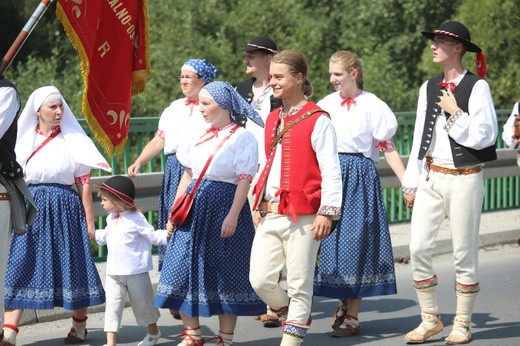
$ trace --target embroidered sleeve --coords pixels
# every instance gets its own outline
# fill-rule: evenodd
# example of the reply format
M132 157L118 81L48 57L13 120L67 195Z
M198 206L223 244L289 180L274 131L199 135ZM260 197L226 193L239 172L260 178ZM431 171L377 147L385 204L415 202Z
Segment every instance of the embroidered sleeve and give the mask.
M387 139L389 140L382 141L378 143L377 147L380 151L385 152L393 150L395 147L395 145L392 139Z
M456 121L458 119L465 113L459 108L458 110L449 117L444 126L444 131L445 129L448 133Z
M402 187L402 192L405 194L414 196L416 193L417 188L407 187Z
M159 137L163 139L165 139L165 134L164 130L158 129L155 133L154 137L155 135L155 137Z
M90 174L87 174L82 176L76 177L75 178L75 184L78 185L90 184L91 180Z
M253 175L244 173L240 174L237 174L236 177L236 182L237 182L241 180L247 180L251 181L253 177Z
M341 208L339 207L329 206L321 205L319 209L317 214L322 215L329 215L333 216L333 219L338 219L341 214Z

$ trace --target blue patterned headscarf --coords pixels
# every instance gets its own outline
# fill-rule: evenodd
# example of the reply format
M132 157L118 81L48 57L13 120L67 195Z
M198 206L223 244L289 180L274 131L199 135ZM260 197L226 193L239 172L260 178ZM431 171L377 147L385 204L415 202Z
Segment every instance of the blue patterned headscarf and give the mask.
M205 59L190 59L185 62L181 69L181 70L185 70L185 69L193 71L200 75L204 80L206 84L211 82L218 74L218 70L215 66Z
M260 126L264 128L264 123L261 117L256 111L229 83L220 81L214 81L204 86L202 90L205 90L217 103L222 108L231 111L233 117L238 114L247 117Z

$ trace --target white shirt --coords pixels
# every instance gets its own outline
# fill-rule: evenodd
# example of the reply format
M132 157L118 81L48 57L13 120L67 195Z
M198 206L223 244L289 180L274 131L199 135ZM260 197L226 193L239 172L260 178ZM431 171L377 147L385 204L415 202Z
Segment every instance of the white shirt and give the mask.
M91 167L76 162L70 152L71 148L65 144L63 133L59 133L56 137L52 139L35 154L27 163L24 170L25 174L24 178L27 184L50 183L54 183L68 185L73 185L75 182L75 177L80 177L90 173ZM33 151L47 138L40 134L36 134L35 141L33 145Z
M251 103L251 106L255 109L262 119L265 125L267 118L271 111L271 97L273 93L272 87L269 85L267 85L264 90L262 94L258 99L254 99ZM249 119L246 123L245 128L253 133L258 143L258 152L259 162L261 163L265 162L266 158L265 153L265 145L264 128Z
M446 121L446 116L437 116L435 122L432 141L427 155L431 157L436 164L450 168L455 168L448 136L463 146L478 150L486 148L495 144L498 133L498 127L496 114L489 86L485 80L481 79L475 83L470 95L468 105L468 113L464 113L455 122L448 133L444 128ZM421 143L424 123L426 115L427 99L427 81L420 87L417 109L417 114L413 137L413 143L409 161L403 179L403 187L416 188L419 183L419 178L424 165L424 158L422 161L417 159ZM465 73L456 80L452 81L458 84L465 74Z
M256 174L258 166L258 144L252 133L243 128L238 128L224 144L214 156L204 176L204 179L227 182L236 184L237 180L237 176L244 174L252 177ZM189 148L186 162L181 162L184 166L192 169L193 175L193 179L197 179L210 156L218 145L229 133L234 125L221 130L217 136L205 141L204 140L211 136L205 131L201 136L196 137L196 140L192 142ZM196 144L200 142L204 142L198 145Z
M15 89L11 87L2 87L0 90L0 138L2 138L9 128L16 117L16 114L20 106L18 99L17 94Z
M127 275L138 274L148 272L153 269L151 250L151 245L167 245L167 230L155 230L147 221L144 215L140 212L125 211L121 213L112 213L107 216L107 224L105 229L98 229L95 233L95 240L100 245L107 245L108 249L108 253L106 265L106 274L111 275Z
M512 111L509 117L506 122L503 126L502 138L504 142L509 148L514 149L514 148L516 144L515 142L514 144L512 138L514 134L514 126L516 115L519 114L519 104L517 101L513 107Z
M186 105L187 97L173 101L163 112L159 120L158 126L158 130L163 131L165 143L164 148L164 154L170 154L178 152L181 156L183 154L178 149L183 145L190 142L192 137L205 131L209 126L204 119L198 105Z
M312 147L315 151L322 177L321 188L321 206L341 207L342 195L342 185L339 160L338 156L336 136L331 120L326 115L319 115L310 138ZM270 172L266 184L264 199L274 202L278 202L279 198L274 195L279 190L280 186L282 150L280 142L278 143ZM296 157L292 159L304 159ZM264 169L261 167L260 172Z
M336 133L339 153L361 153L366 157L375 162L379 162L379 150L377 147L378 143L392 138L397 130L398 124L395 116L386 103L381 100L374 94L364 91L355 98L356 103L352 105L349 110L344 106L341 105L342 100L339 90L327 96L318 102L318 106L329 113Z

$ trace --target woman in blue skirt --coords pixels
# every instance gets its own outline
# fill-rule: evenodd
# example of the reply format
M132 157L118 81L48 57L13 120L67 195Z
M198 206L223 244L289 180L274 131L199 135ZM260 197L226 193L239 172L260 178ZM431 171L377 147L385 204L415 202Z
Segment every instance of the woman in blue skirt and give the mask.
M222 140L231 134L214 156L195 195L195 201L186 222L175 230L167 249L159 282L155 303L157 307L174 309L180 312L185 329L184 339L179 345L203 345L205 341L201 334L199 317L219 316L219 333L214 337L219 345L231 345L237 317L257 315L265 312L265 305L253 290L249 282L249 258L255 230L246 198L251 180L257 170L258 158L257 142L252 133L236 125L231 114L241 114L264 126L256 111L226 82L212 82L204 87L199 94L200 109L210 128L199 136L188 148L188 161L181 163L187 168L180 182L176 198L190 190L209 158Z
M396 282L394 269L392 248L386 211L384 205L379 177L375 165L379 160L379 151L383 151L389 164L400 179L404 173L404 166L393 144L392 139L398 125L394 114L386 104L375 95L363 90L363 75L361 62L354 53L346 51L338 51L331 57L329 67L330 81L337 90L317 103L321 108L329 112L337 135L343 185L343 193L341 217L334 232L322 242L315 276L314 295L340 299L339 307L333 317L333 335L338 337L354 335L360 332L358 317L363 297L396 294Z
M33 224L27 228L27 234L23 236L13 235L5 281L5 297L4 339L1 345L15 345L18 328L24 309L51 309L61 307L72 311L72 327L66 339L68 343L84 342L86 334L87 307L104 303L105 295L98 273L90 253L89 238L93 239L95 230L90 183L90 171L96 167L110 172L109 165L83 130L56 87L46 86L35 90L30 96L19 118L16 148L17 157L25 173L25 179L36 203L37 214Z
M179 161L178 154L182 153L179 149L184 143L189 142L192 135L198 135L208 127L198 107L199 92L205 84L210 83L218 74L217 68L205 59L189 59L182 66L178 77L181 90L185 97L173 101L163 112L159 120L158 127L154 137L143 149L133 164L128 167L128 174L131 179L136 176L140 168L163 151L166 158L158 205L158 229L165 229L169 211L172 205L184 168ZM160 271L167 247L160 245L158 249L159 260L158 265Z

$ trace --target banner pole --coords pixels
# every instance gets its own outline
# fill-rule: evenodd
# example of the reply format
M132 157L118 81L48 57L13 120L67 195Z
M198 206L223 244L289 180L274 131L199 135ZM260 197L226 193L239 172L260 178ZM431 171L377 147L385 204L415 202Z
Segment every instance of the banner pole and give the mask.
M2 76L11 63L14 58L21 48L30 34L49 6L54 0L41 0L40 4L37 7L32 14L11 46L3 58L0 63L0 76Z

